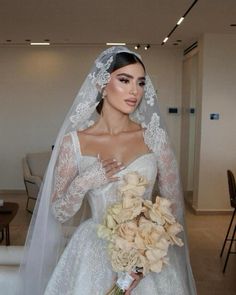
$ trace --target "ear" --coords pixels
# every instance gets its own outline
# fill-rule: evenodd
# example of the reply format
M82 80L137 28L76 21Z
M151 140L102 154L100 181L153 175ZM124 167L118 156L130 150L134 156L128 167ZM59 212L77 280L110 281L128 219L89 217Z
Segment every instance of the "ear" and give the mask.
M102 89L102 97L103 99L106 98L107 94L105 87Z
M101 88L101 86L97 84L96 87L98 91L102 96L104 92L104 91L106 87L106 85L103 85Z

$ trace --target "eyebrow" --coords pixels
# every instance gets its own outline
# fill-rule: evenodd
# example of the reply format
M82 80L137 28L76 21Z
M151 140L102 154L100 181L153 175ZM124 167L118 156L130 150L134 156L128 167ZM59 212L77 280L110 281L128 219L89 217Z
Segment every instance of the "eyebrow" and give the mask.
M133 79L134 77L132 75L125 73L119 73L121 74L117 74L117 77L121 76L125 76L125 77ZM138 80L146 80L146 78L144 77L139 77Z

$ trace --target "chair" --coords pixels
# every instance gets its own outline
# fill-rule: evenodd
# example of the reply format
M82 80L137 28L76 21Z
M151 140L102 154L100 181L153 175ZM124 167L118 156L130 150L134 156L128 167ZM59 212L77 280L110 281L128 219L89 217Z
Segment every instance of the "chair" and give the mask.
M228 185L229 191L230 203L234 210L227 232L223 245L221 250L220 257L222 257L227 240L228 241L230 241L230 243L226 258L223 270L223 273L225 273L230 253L231 254L236 254L236 252L232 251L231 252L233 242L236 241L235 237L236 229L236 224L232 233L232 235L229 239L229 236L234 219L236 212L236 185L235 178L232 172L233 171L227 170Z
M51 156L51 152L49 151L50 152L33 153L29 153L24 157L22 161L23 169L23 177L27 195L27 199L26 210L31 213L33 212L29 208L29 201L32 200L36 200L38 195L39 191L43 178L45 172Z

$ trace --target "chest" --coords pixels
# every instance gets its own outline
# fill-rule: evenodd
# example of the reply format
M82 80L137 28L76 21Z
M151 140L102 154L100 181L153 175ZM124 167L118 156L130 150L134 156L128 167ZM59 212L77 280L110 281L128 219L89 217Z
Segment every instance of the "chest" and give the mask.
M106 136L101 135L99 136L87 137L86 140L82 141L81 147L81 151L82 155L96 156L99 154L102 159L114 158L119 161L125 164L129 163L140 156L149 152L148 148L144 142L143 136L138 135L128 136L125 135L121 136Z

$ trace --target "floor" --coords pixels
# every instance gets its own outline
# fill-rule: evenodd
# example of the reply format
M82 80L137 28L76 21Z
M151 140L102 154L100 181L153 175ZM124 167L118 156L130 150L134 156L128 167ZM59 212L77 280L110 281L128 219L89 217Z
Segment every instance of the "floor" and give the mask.
M188 209L186 209L186 219L192 268L197 285L198 295L236 295L236 255L230 255L228 265L225 274L222 274L222 270L224 262L224 258L220 260L219 255L226 230L229 223L230 217L229 215L195 215ZM11 201L18 202L20 207L18 212L15 218L10 225L11 243L13 245L23 245L26 237L27 229L31 216L32 215L25 210L26 198L25 194L19 194L15 195L8 195L0 196L0 199L4 199L6 201Z

